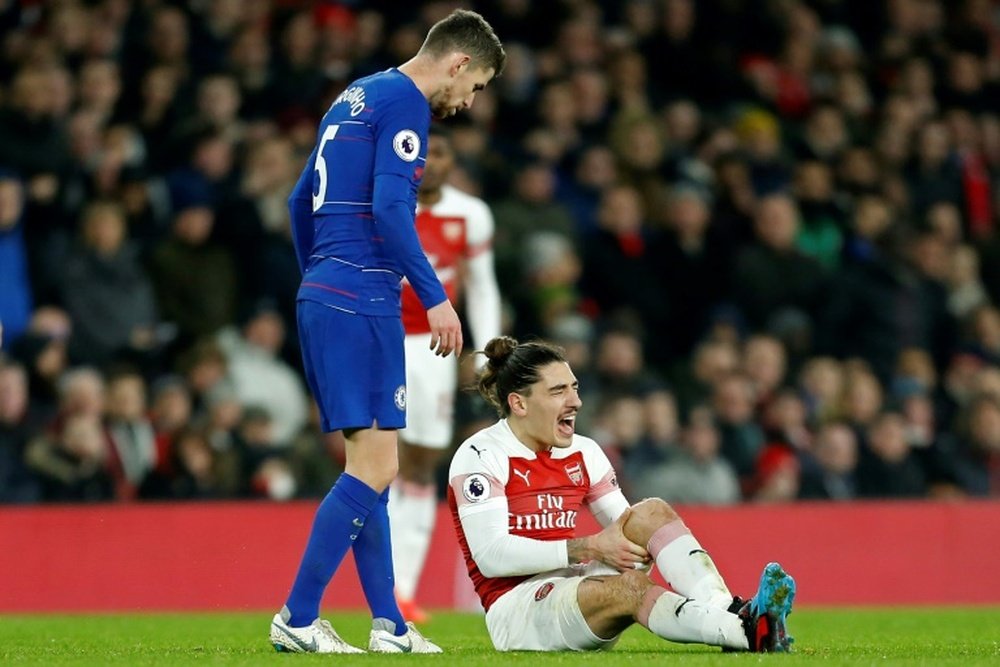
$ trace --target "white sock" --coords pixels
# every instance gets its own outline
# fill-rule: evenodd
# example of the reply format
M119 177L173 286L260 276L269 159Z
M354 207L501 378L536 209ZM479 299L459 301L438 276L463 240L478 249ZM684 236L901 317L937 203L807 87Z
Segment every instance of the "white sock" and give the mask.
M681 596L654 585L646 594L637 615L638 622L658 636L667 640L684 643L701 643L744 650L748 649L748 643L741 621L737 615L699 601Z
M399 598L405 600L413 600L415 595L431 539L436 513L436 489L434 485L423 485L398 479L392 486L388 508L391 536L396 591Z
M695 538L681 520L677 519L659 528L651 537L646 549L655 560L658 570L674 591L686 598L691 598L705 604L725 609L732 603L733 597L709 555Z

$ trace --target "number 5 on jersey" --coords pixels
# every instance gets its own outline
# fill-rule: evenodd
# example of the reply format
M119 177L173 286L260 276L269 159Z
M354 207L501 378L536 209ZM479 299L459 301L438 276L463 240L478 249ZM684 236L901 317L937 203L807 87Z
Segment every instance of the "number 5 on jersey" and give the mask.
M323 154L326 143L334 138L339 128L339 124L333 124L326 127L320 140L316 154L315 165L315 171L318 178L318 183L317 192L313 194L312 205L312 209L314 213L320 209L324 202L328 180L326 162Z

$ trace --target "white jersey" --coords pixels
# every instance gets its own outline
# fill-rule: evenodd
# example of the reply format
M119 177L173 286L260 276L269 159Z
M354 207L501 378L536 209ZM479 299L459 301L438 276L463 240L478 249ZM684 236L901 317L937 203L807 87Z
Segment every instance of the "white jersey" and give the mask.
M500 297L495 275L492 245L494 232L494 220L488 205L482 200L445 184L441 190L441 199L430 207L418 206L415 223L421 245L452 303L457 304L460 292L464 290L466 312L475 345L481 350L490 339L500 335L501 308ZM426 311L410 285L404 280L402 298L402 319L407 334L430 333Z
M570 446L536 453L518 440L504 419L467 439L456 451L449 470L448 501L470 576L486 610L501 596L532 575L568 566L567 540L575 537L578 514L585 504L603 525L613 522L629 505L619 489L615 471L601 447L590 438L575 434Z

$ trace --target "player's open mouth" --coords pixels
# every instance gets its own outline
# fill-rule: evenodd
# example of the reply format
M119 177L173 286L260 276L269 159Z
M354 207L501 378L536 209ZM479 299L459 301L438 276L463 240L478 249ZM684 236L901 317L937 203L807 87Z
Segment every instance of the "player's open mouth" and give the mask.
M574 414L563 418L557 422L557 429L560 434L565 437L571 437L575 431L575 421L576 415Z

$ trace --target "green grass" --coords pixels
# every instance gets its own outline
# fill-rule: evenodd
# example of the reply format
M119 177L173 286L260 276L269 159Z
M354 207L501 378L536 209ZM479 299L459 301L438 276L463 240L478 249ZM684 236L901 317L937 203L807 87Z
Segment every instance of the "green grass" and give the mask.
M770 664L875 665L1000 665L1000 608L985 608L797 610L790 618L789 629L796 638L795 653L786 655L723 654L717 649L696 645L677 645L661 641L639 627L631 628L612 652L592 654L498 654L492 650L480 615L439 613L424 628L426 634L446 648L446 656L340 656L284 655L275 653L266 638L270 614L64 615L0 616L0 665L286 665L312 663L363 665L398 662L476 667L501 664L542 666L588 664L606 667L637 664L730 665ZM343 637L358 646L366 643L369 619L361 614L333 614L328 616Z

